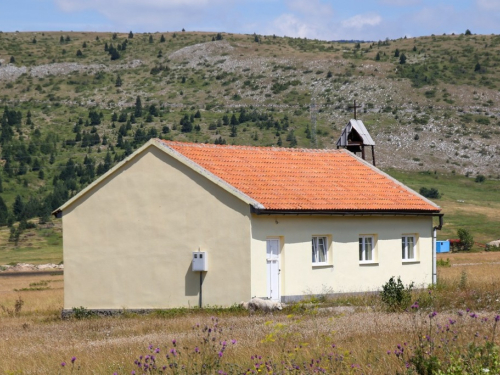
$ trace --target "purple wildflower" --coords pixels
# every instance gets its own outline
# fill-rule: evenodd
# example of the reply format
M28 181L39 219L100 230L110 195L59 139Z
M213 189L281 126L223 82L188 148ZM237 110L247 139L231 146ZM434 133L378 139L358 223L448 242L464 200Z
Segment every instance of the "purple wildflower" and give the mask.
M433 312L429 314L429 318L431 318L431 319L437 315L437 313L438 312L434 311Z
M62 367L66 366L66 364L67 363L63 362L61 364Z
M500 319L500 315L496 315L495 318L495 322L498 322Z
M173 338L172 343L175 347L176 345L176 340L174 339Z
M194 350L196 354L197 353L199 352L199 348L197 347L196 346Z
M71 363L74 363L76 361L76 357L74 355L71 360Z
M223 355L223 353L221 350L218 354L218 355L220 359Z
M231 341L233 345L237 343L238 342L234 339L231 340Z
M469 316L472 318L477 318L477 315L475 313L471 313Z

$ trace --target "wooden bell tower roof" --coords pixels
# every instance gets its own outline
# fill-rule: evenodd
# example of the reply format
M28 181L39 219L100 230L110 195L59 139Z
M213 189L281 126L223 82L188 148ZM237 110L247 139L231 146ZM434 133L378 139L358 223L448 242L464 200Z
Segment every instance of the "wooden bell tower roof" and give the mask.
M365 159L365 147L370 145L372 153L372 161L375 166L375 160L374 149L375 143L362 121L355 119L351 119L347 125L343 128L341 135L336 144L337 148L344 148L355 154L361 151L361 156L364 161Z

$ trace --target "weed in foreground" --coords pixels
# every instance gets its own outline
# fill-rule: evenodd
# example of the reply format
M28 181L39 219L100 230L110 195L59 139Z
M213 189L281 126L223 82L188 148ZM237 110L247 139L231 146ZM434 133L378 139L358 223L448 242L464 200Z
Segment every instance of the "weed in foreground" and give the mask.
M398 360L399 366L397 373L410 375L415 374L423 375L438 374L443 375L491 373L498 374L500 370L499 348L495 343L497 325L500 320L500 316L496 315L491 321L486 317L481 317L468 309L464 311L457 311L456 315L446 318L438 319L438 313L433 311L428 314L418 311L419 307L417 303L412 305L413 323L413 329L408 340L398 345L394 351L389 350L386 354L394 354Z

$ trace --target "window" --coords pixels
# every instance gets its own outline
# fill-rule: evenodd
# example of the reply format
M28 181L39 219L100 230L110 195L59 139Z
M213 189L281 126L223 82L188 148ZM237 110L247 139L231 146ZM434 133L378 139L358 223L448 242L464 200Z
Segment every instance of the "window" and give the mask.
M359 261L362 262L374 262L374 238L371 236L360 236L359 239Z
M326 237L314 236L316 237L312 237L312 262L317 264L320 263L327 263L328 259L328 241L327 237Z
M402 236L402 259L407 261L410 260L415 260L416 258L415 243L415 237L413 236Z

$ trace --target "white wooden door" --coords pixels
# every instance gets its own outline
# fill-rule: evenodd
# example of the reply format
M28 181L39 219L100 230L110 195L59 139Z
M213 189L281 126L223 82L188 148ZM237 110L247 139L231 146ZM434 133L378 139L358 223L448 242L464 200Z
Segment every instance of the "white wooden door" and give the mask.
M279 239L267 239L267 287L268 299L280 301L280 288L279 281L280 267L279 260L280 250L279 243L280 243Z

